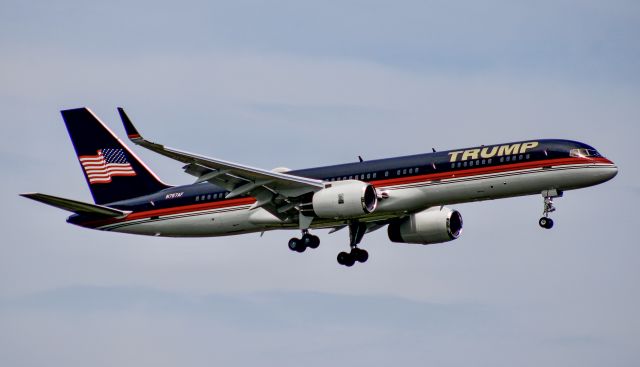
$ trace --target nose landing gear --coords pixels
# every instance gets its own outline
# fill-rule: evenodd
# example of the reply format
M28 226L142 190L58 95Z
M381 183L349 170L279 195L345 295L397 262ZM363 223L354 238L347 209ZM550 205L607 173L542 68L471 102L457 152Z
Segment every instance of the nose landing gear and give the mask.
M553 204L553 199L557 197L562 197L562 192L554 189L555 190L546 190L541 193L544 199L544 203L543 216L539 220L539 225L543 228L547 229L551 229L554 225L554 221L549 217L549 213L554 212L556 209Z

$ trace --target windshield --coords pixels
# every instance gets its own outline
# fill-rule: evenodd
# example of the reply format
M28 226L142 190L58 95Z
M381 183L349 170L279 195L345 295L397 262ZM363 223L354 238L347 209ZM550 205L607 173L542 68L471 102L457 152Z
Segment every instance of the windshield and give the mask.
M583 157L581 158L588 157L601 157L601 155L594 149L581 148L577 148L575 149L571 149L569 153L571 157Z

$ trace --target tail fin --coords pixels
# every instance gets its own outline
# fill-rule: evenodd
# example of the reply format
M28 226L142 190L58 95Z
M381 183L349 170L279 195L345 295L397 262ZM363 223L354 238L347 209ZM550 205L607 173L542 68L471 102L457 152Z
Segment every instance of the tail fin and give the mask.
M65 123L96 205L114 202L150 194L169 187L165 184L105 125L87 108L81 108L61 111Z

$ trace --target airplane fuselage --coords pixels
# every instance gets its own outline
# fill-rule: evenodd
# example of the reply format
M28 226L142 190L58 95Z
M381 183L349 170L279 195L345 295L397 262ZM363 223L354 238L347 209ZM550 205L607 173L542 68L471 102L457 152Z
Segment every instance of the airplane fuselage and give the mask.
M285 172L290 175L321 180L329 185L337 181L357 180L370 183L375 187L379 199L376 210L357 219L361 222L377 222L438 206L552 192L558 196L564 191L595 185L607 181L616 175L617 167L609 160L603 157L592 147L576 141L543 139L469 148L290 171ZM227 199L228 191L207 182L171 187L149 195L112 203L107 206L132 213L122 218L96 218L85 215L72 215L67 222L94 229L154 236L189 237L219 236L299 227L298 218L279 216L260 207L251 208L257 200L249 194ZM313 218L312 212L302 207L299 211L312 217L310 228L328 228L348 224L344 219Z

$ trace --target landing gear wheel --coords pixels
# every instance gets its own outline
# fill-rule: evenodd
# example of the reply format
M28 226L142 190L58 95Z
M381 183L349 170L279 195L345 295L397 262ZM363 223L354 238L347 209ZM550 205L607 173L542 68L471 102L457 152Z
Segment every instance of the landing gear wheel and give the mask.
M367 251L359 248L354 248L353 250L352 248L351 256L357 261L361 263L363 263L367 261L369 257L369 255Z
M291 238L288 243L288 246L290 250L295 251L301 253L305 251L306 247L303 241L297 238Z
M320 238L317 236L313 235L311 236L312 240L311 243L309 246L310 248L315 249L320 245Z
M547 229L551 229L553 227L554 223L552 219L551 218L543 217L539 219L539 225L543 228Z
M345 266L350 267L354 265L355 261L354 257L349 253L345 252L340 252L337 257L337 260L340 265L344 265Z
M313 235L306 233L302 236L301 242L307 247L314 249L318 247L320 243L320 240L318 236Z

